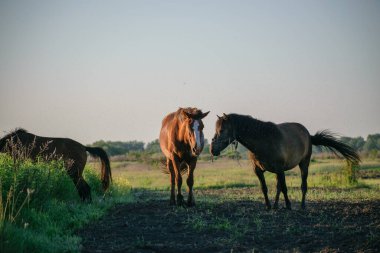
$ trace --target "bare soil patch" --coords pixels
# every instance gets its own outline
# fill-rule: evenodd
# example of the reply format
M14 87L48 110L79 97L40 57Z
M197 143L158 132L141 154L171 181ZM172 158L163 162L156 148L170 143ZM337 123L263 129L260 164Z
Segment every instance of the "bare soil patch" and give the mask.
M294 205L294 210L289 211L285 209L266 211L262 202L242 198L238 196L251 194L251 188L231 189L217 189L197 191L197 206L193 208L171 207L168 200L169 192L155 191L134 190L136 202L116 206L97 222L77 232L82 238L83 252L223 252L380 252L380 201L364 201L356 202L334 201L308 201L307 211L297 210L298 205Z

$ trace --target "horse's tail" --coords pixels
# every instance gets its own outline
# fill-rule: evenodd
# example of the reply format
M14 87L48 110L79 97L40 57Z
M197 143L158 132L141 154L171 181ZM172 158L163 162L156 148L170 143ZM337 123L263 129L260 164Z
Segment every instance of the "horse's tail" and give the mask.
M91 154L91 156L100 158L102 164L101 173L101 179L104 192L105 191L109 188L110 183L112 180L111 170L109 158L106 152L102 148L98 147L87 147L86 145L85 149Z
M323 146L327 148L335 154L338 155L338 152L339 153L345 157L346 159L354 164L358 164L360 162L360 158L357 152L351 147L338 140L329 130L322 130L324 131L319 131L313 136L311 136L311 141L313 145L319 146Z

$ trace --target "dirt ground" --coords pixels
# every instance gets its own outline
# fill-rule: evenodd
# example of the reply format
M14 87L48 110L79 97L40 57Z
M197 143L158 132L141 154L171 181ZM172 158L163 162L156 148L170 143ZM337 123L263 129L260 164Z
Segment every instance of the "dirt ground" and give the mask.
M110 210L106 216L77 233L82 239L82 252L222 252L380 252L380 201L362 201L358 202L342 201L308 201L307 211L300 210L295 202L291 211L284 209L266 211L263 202L241 198L239 196L251 194L251 188L237 188L233 189L216 189L195 191L198 202L195 208L173 207L168 205L168 192L134 190L135 202L116 206Z

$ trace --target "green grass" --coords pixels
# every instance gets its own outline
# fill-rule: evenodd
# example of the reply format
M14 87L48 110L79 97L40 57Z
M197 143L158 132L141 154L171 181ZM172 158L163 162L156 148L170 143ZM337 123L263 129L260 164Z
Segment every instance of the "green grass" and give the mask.
M88 223L101 217L108 208L119 202L131 201L129 181L116 179L105 199L103 199L99 172L91 167L86 167L84 175L86 180L92 188L93 202L89 204L81 201L73 183L66 172L62 161L43 162L33 163L29 161L14 161L10 156L0 155L0 214L0 252L79 252L81 239L73 233Z
M215 162L206 162L202 161L198 162L194 176L195 180L194 189L217 189L228 188L251 187L257 188L261 185L253 171L250 161L242 160L238 162L229 160L219 160ZM373 190L379 189L380 178L358 178L358 183L350 184L344 176L343 168L346 164L343 160L319 160L310 165L309 171L308 184L309 189L319 188L322 192L324 188L345 189L353 189L373 192ZM122 167L118 167L114 172L115 177L127 178L133 188L141 188L151 190L166 190L170 188L169 179L169 175L163 174L159 168L149 166L144 164L128 163ZM286 172L286 180L288 188L292 192L300 192L301 178L299 167ZM368 171L380 173L380 161L364 161L360 166L359 171ZM275 174L266 171L265 176L268 187L270 191L276 189L276 181ZM186 184L184 179L183 187L185 190ZM186 179L186 174L182 177Z
M357 174L358 179L356 183L349 183L343 170L346 163L341 160L330 160L319 160L311 164L309 169L308 186L308 200L313 200L349 199L353 200L358 199L380 199L377 193L380 189L380 161L364 161L358 169ZM221 189L229 189L245 187L250 187L259 193L253 197L262 199L259 181L254 173L250 162L245 160L239 162L228 160L219 160L213 163L202 161L198 163L195 171L194 184L194 190ZM170 188L169 175L163 174L159 168L151 167L147 165L132 163L128 163L127 165L114 170L115 177L128 179L131 186L136 189L157 190L167 190ZM301 200L301 177L299 167L286 172L286 180L288 188L288 192L291 199ZM273 199L276 189L276 179L275 174L266 171L265 176L271 198ZM183 191L185 194L186 186L186 175L183 175ZM363 178L359 177L364 172L371 177Z
M0 155L1 202L0 252L76 252L80 250L81 239L74 234L76 230L104 215L107 209L121 202L134 201L131 193L143 189L151 191L164 191L163 196L169 198L169 176L162 173L159 167L131 162L112 163L114 181L109 192L104 200L99 177L98 163L88 165L85 170L85 177L92 189L93 201L90 205L81 202L71 180L60 162L42 163L21 162L15 165L9 156ZM226 233L230 241L235 241L244 236L249 227L254 227L256 232L265 229L263 224L272 218L270 214L259 212L255 214L245 214L243 210L234 210L235 214L242 218L237 222L223 213L218 213L217 207L226 206L235 201L257 201L264 203L259 182L252 169L251 163L243 159L239 162L220 159L213 163L204 161L199 162L195 171L195 196L198 208L192 209L177 209L176 211L185 217L185 225L201 233ZM348 183L343 172L344 160L319 160L311 164L308 181L309 189L307 196L307 202L335 201L356 202L368 200L379 200L380 178L375 175L380 175L380 161L366 161L360 166L358 175L363 172L366 178L358 177L357 183ZM301 201L301 178L299 168L286 172L289 197L293 204ZM265 175L269 190L270 198L273 202L276 186L275 174L267 172ZM303 233L297 226L290 226L286 232L294 234ZM183 192L186 196L186 175L184 175ZM13 211L7 206L7 201L13 205ZM143 236L138 243L145 244ZM13 186L11 199L9 192Z

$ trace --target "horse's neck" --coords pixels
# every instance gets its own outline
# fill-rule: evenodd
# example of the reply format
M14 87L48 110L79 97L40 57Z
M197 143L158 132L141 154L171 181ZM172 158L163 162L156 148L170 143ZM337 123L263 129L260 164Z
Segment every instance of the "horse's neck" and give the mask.
M247 122L245 122L241 124L240 123L235 125L235 130L236 140L242 144L244 146L250 150L254 152L256 149L260 147L259 143L261 138L265 133L264 125L265 123L261 121L255 119L251 119Z

